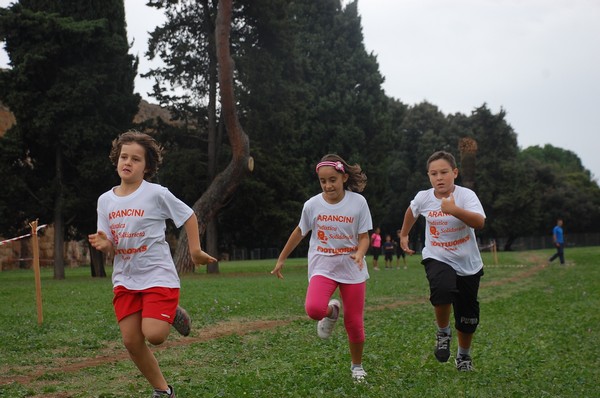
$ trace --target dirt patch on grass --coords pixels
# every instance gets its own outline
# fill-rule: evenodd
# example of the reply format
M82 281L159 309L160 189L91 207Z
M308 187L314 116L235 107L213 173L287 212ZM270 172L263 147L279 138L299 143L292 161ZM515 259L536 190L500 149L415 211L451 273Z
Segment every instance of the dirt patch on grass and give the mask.
M173 347L189 345L194 343L207 341L233 335L241 336L249 333L272 329L289 324L296 319L288 319L286 320L264 320L242 321L238 320L219 323L205 328L199 329L196 336L189 337L176 340L170 340L159 346L151 348L155 353ZM67 363L64 358L59 359L50 367L39 367L33 371L29 371L27 375L11 376L0 376L0 385L9 384L15 382L25 384L29 383L38 378L51 373L62 373L75 372L84 369L125 360L129 360L129 355L122 347L116 348L113 351L93 358L86 358L80 361Z
M488 282L482 282L481 285L483 287L488 287L505 285L505 284L518 282L520 280L532 277L533 276L545 268L546 268L546 264L541 264L536 266L527 268L524 271L506 278L496 280Z
M154 353L173 347L184 346L200 342L204 342L232 335L242 336L251 333L269 330L288 325L297 320L307 319L304 315L276 320L233 320L219 323L200 329L196 329L190 337L170 340L161 345L153 348ZM105 350L105 354L72 362L72 358L59 359L50 366L39 366L25 375L11 376L0 376L0 386L12 383L28 384L39 378L52 373L64 373L75 372L85 369L130 359L127 353L120 345L115 344ZM534 276L546 267L546 260L536 259L529 259L537 265L526 267L523 271L502 279L481 283L482 287L491 286L499 286L517 282ZM382 304L367 306L369 311L378 311L386 309L393 309L428 302L428 298L424 296ZM59 398L64 395L54 395Z

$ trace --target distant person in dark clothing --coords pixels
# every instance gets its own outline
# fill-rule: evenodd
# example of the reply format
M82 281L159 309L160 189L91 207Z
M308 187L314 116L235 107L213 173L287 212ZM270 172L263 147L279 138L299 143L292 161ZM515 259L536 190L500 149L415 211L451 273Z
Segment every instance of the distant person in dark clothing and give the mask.
M551 262L558 258L560 259L560 264L563 265L565 264L564 255L564 238L562 226L563 226L563 219L557 219L557 225L553 229L553 243L556 248L557 252L551 257L550 256L549 262Z
M402 256L404 267L405 270L407 268L406 255L401 246L400 241L400 236L401 230L397 230L397 234L396 247L396 267L398 270L399 266L399 261Z
M385 241L383 244L383 248L385 259L385 268L388 269L392 269L392 263L395 250L395 245L393 241L392 240L391 235L387 234L386 237Z

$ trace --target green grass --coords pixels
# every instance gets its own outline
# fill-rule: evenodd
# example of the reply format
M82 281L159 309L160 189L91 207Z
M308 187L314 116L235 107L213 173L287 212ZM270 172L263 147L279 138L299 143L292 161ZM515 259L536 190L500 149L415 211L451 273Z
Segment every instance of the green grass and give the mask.
M498 264L485 252L486 269L480 292L481 324L474 340L473 353L476 372L458 374L452 363L439 364L432 355L434 329L433 312L427 300L428 287L418 256L410 257L408 269L373 272L368 283L365 322L367 338L363 363L368 373L368 385L356 385L350 380L348 347L343 325L338 325L329 341L316 338L316 324L305 316L303 307L307 283L305 259L291 259L285 267L283 282L270 275L274 260L220 263L221 275L196 274L183 276L181 302L194 318L192 336L183 339L174 330L164 348L155 351L167 380L176 386L179 397L594 397L599 396L600 286L600 247L569 249L566 254L570 265L539 267L553 251L499 253ZM111 279L92 279L87 268L67 269L65 281L52 280L52 270L42 270L44 323L37 325L33 271L0 271L0 397L150 397L150 388L126 355L112 311ZM457 345L453 340L452 358ZM260 321L267 326L258 330Z

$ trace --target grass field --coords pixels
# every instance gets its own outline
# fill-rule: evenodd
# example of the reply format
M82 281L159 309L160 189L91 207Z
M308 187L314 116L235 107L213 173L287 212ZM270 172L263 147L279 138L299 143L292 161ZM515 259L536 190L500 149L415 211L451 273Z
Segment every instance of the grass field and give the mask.
M594 397L600 397L600 247L567 249L568 266L545 265L551 250L507 253L500 252L498 264L485 252L486 267L480 292L481 322L472 346L476 372L458 374L453 363L456 347L454 336L451 361L442 365L432 355L435 330L425 277L417 255L409 258L409 269L372 271L368 284L365 323L367 338L363 363L368 374L368 384L355 385L350 378L347 339L340 322L329 340L322 341L316 335L316 323L305 316L303 306L307 281L305 259L291 259L285 269L282 282L269 274L275 260L220 263L221 275L196 274L183 276L181 302L193 317L193 331L189 337L181 337L173 330L168 342L155 351L167 380L176 387L178 397ZM0 397L150 397L152 391L127 356L112 311L111 279L93 279L88 268L66 269L66 281L52 280L52 270L42 270L44 323L37 325L33 271L0 271Z

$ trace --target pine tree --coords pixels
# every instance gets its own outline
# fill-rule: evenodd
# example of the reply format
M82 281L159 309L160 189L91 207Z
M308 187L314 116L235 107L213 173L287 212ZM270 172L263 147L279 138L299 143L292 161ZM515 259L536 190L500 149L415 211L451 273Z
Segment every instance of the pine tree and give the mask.
M19 208L19 214L9 216L10 222L17 223L34 218L51 221L55 227L54 278L64 279L63 245L65 236L82 237L95 230L95 203L99 194L115 183L115 173L107 159L111 140L130 126L140 98L132 92L138 61L128 53L123 1L37 0L23 0L3 10L0 16L0 40L4 40L12 68L0 75L0 99L16 115L17 125L7 133L8 140L0 142L3 158L12 156L11 169L2 171L12 173L11 184L23 187L27 200L19 203L6 196L0 198L11 205L4 210ZM14 151L7 152L9 141Z

